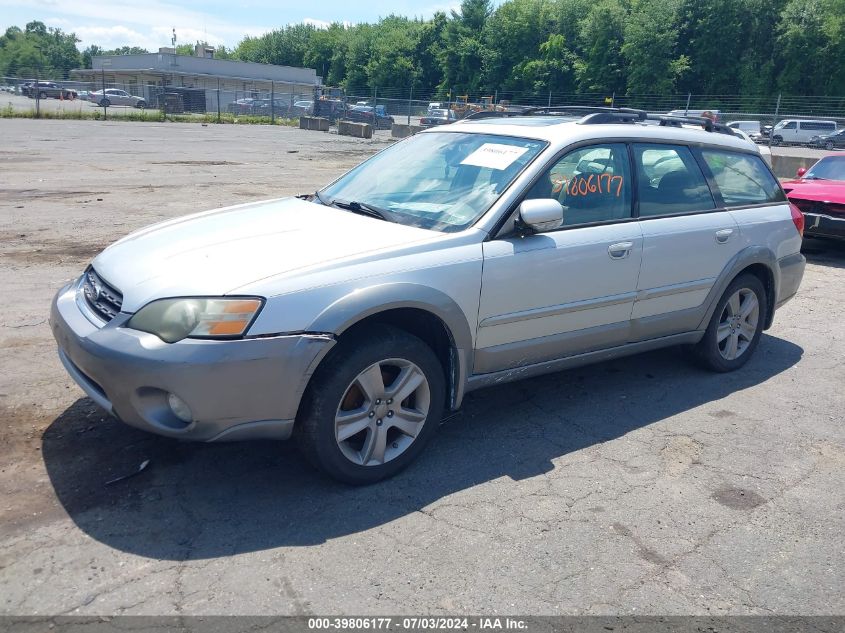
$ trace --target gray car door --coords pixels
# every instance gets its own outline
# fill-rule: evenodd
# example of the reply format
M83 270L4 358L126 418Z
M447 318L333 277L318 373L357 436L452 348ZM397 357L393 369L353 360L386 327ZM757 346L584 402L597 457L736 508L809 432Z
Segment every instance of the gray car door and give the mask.
M555 160L528 191L525 198L556 198L564 207L564 223L560 229L535 235L505 234L484 244L484 260L474 373L484 373L541 362L579 353L626 343L642 253L642 237L638 223L632 219L632 187L627 146L622 143L607 143L578 148Z

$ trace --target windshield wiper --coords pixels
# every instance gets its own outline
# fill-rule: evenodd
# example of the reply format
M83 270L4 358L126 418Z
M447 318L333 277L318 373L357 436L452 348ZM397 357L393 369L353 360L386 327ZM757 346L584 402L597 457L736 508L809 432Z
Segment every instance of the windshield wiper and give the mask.
M331 205L339 208L344 209L363 215L387 221L387 217L384 211L378 208L368 204L356 201L343 201L338 199L331 201Z
M826 178L821 177L814 175L805 175L802 179L809 180L826 180Z

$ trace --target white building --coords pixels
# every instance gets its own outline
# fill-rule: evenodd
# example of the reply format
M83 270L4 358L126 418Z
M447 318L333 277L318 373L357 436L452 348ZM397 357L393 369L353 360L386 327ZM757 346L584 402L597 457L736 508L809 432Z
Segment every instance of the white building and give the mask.
M220 94L220 109L225 112L230 103L240 98L260 95L266 97L272 93L276 99L290 102L297 99L310 99L316 86L321 86L322 78L312 69L213 58L213 49L197 45L195 56L176 54L174 48L162 48L156 53L92 57L92 69L78 69L71 71L72 76L87 83L96 91L103 86L121 88L134 95L144 97L150 106L155 107L159 95L168 88L205 90L206 112L217 111L217 95Z

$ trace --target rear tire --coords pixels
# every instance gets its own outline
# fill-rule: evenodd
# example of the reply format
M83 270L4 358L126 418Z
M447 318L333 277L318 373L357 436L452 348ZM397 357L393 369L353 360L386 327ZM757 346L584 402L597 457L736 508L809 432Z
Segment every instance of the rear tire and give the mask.
M830 141L829 141L825 143L825 149L829 151L833 150L834 148L834 143Z
M709 369L718 372L726 372L733 371L743 366L753 354L759 341L767 315L766 292L762 283L754 274L746 273L734 279L721 296L702 339L693 349L695 355L700 364Z
M111 104L109 99L103 99L99 100L99 106L102 107L109 107Z
M369 484L396 475L416 458L436 431L444 408L446 390L444 370L433 351L420 339L402 330L389 326L373 326L352 334L339 342L316 371L306 392L297 421L296 438L300 448L309 461L335 479L353 485Z

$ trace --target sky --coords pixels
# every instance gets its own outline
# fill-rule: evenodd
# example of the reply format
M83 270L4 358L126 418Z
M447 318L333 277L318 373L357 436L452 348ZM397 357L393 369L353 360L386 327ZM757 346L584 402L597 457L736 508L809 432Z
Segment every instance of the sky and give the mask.
M344 0L328 0L291 2L275 0L0 0L0 34L10 26L24 27L27 22L38 20L69 33L74 32L81 41L78 45L80 51L92 43L108 49L124 46L139 46L151 51L171 44L172 30L176 30L177 44L192 43L202 39L213 45L235 46L245 35L255 36L288 24L304 22L320 26L335 22L350 23L373 22L392 13L403 16L429 18L437 11L447 11L458 8L461 0L370 0L355 2Z

